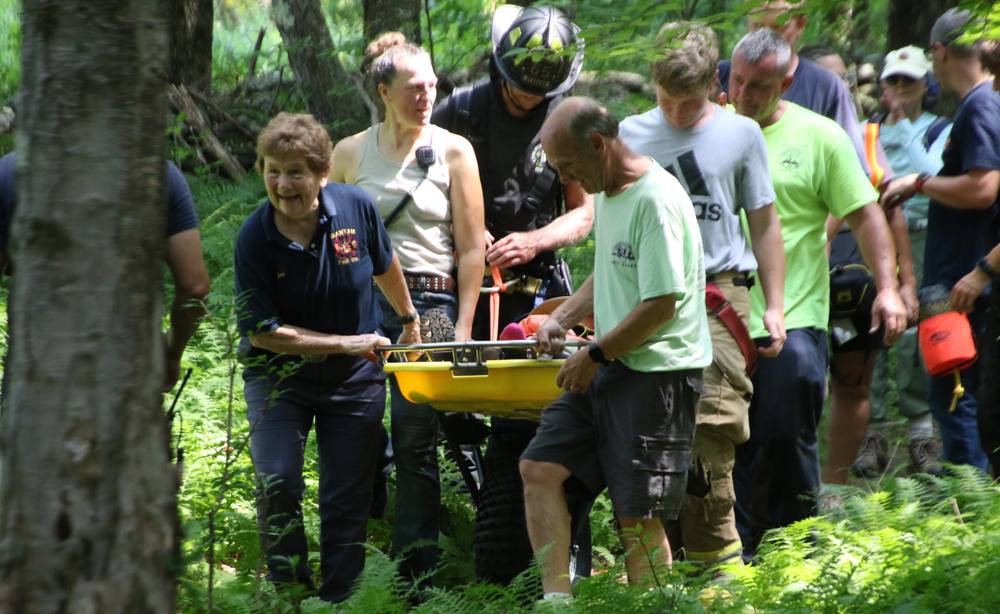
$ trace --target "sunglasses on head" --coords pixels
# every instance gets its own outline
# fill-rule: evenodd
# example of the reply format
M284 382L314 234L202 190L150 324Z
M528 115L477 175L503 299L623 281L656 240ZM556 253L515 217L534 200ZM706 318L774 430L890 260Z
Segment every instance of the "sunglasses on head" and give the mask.
M894 86L902 84L903 85L908 85L913 83L917 80L909 76L901 75L891 75L883 80L889 85Z

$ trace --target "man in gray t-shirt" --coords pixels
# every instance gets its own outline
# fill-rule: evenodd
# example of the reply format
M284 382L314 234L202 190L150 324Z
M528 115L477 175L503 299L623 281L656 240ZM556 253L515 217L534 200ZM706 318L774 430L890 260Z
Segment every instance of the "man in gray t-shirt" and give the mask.
M774 203L775 195L770 175L765 140L757 123L729 112L708 100L717 77L718 46L714 33L703 25L680 31L670 23L661 30L660 42L683 39L682 47L669 49L649 66L656 85L658 106L646 113L625 119L620 126L620 136L634 151L650 157L674 175L686 189L695 208L705 252L706 282L714 282L738 313L746 334L750 316L750 274L757 269L768 306L763 320L771 337L771 346L760 350L763 355L776 356L785 340L783 299L785 262L781 229ZM712 310L708 310L714 360L704 373L704 393L700 400L688 487L677 522L665 523L672 540L678 535L682 543L670 543L675 551L682 545L688 562L705 567L741 559L742 546L735 522L732 474L736 445L749 439L748 407L752 389L745 356L731 328ZM741 222L741 209L745 214L753 247L752 252Z

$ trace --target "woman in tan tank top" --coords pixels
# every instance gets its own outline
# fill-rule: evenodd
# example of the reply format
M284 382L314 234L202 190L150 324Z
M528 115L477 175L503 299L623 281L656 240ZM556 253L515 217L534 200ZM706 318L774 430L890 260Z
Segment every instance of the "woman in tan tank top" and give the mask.
M359 185L371 193L384 219L394 210L402 197L411 189L416 188L411 199L388 227L393 246L400 254L404 271L411 279L411 290L457 286L458 309L455 323L456 341L470 339L473 318L483 276L485 253L482 191L474 152L468 140L429 124L436 95L436 77L426 51L407 42L401 33L387 33L369 46L368 56L374 58L368 73L376 83L379 96L385 107L385 120L368 130L340 141L334 149L331 180ZM435 149L435 164L428 169L426 181L420 179L424 174L416 160L417 148L429 145ZM450 283L433 278L449 278L457 262L457 279Z
M385 108L385 121L338 143L334 151L331 180L359 185L371 194L383 220L390 216L407 193L413 195L386 226L406 276L415 309L420 313L437 306L454 319L456 340L469 340L484 271L485 253L484 209L478 167L473 148L467 140L429 123L436 94L436 76L426 51L408 43L400 33L387 33L370 45L366 56L372 59L368 73ZM396 472L396 509L392 555L406 554L399 567L403 576L427 585L436 566L441 498L437 451L440 427L435 410L430 405L409 403L400 393L395 377L391 377L391 433ZM434 149L434 161L426 170L417 163L417 149L428 145ZM400 325L386 309L381 332L394 339ZM434 546L408 547L415 542L433 542ZM457 267L457 281L451 274Z

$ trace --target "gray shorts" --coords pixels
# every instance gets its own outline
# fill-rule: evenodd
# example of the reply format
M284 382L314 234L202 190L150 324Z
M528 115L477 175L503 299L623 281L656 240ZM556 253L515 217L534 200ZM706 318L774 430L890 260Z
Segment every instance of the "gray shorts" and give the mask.
M537 434L520 458L562 465L583 482L595 497L607 487L617 517L676 519L685 492L696 419L696 411L701 389L702 369L648 373L631 370L618 360L599 369L586 392L581 394L564 393L543 411Z

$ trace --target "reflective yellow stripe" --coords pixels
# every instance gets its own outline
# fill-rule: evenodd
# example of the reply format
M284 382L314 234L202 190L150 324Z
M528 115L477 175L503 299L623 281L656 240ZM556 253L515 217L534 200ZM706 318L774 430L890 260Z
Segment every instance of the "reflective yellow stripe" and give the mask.
M885 172L879 165L877 154L877 145L879 133L879 123L870 121L866 124L865 141L866 156L871 170L871 181L873 186L877 189L881 184L885 176Z

